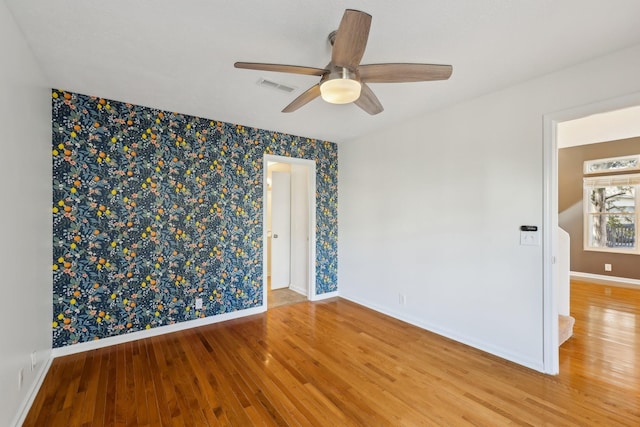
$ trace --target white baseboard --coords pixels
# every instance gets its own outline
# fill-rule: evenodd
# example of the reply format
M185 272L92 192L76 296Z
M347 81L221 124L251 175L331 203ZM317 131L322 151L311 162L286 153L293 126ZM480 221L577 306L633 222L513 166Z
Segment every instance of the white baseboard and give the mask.
M41 364L40 368L36 374L36 377L29 390L24 401L21 406L13 422L9 425L16 427L22 426L40 389L52 363L53 357L51 356L46 359L45 363Z
M575 272L571 271L570 274L571 279L588 281L597 284L607 285L637 289L640 288L640 280L636 279L624 278L619 277L595 274L579 272Z
M318 301L336 297L340 296L337 290L333 292L331 292L315 295L311 298L311 301Z
M499 357L545 374L544 367L542 360L531 359L485 342L479 341L475 338L462 335L456 332L440 326L409 317L401 313L390 311L384 308L356 298L351 298L341 294L340 297L350 301L407 323L436 334L450 339Z
M53 349L51 354L54 358L96 349L124 343L137 340L193 328L257 314L267 311L264 305L247 309L178 323L142 331L138 331L122 335L105 338L99 340L81 343Z

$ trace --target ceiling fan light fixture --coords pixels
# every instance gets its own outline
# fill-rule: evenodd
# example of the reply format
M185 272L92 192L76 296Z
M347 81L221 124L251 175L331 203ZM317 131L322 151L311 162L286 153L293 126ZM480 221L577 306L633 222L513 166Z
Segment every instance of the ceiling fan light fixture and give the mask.
M327 79L322 82L320 86L320 91L322 99L329 103L338 104L344 104L354 102L360 97L361 89L361 83L357 80L356 75L345 68L342 68L339 72L329 74Z
M320 81L309 88L298 96L283 109L282 113L289 113L297 110L311 101L319 97L328 103L339 104L353 103L371 116L383 112L384 108L369 86L370 83L391 83L445 80L451 76L453 66L421 63L391 63L361 64L367 43L372 17L367 12L346 8L338 28L329 35L329 41L331 45L331 60L324 68L279 64L240 62L233 64L236 68L287 73L320 77Z

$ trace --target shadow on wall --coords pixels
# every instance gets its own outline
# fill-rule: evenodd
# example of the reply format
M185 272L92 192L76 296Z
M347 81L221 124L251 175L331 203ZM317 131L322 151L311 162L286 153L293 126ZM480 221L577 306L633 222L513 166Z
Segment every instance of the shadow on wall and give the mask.
M316 292L320 294L337 290L337 148L335 144L261 130L72 93L54 90L53 97L53 301L53 346L58 347L235 311L262 305L262 219L263 215L262 184L263 154L270 154L316 160L317 204ZM203 298L204 306L197 311L194 306L195 298Z

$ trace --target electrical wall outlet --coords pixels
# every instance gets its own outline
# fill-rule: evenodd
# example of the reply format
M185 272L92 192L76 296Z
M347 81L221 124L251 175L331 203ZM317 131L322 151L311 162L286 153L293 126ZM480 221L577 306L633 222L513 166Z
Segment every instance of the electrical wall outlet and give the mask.
M31 354L31 371L34 371L37 365L37 356L35 351L34 350Z
M605 264L604 266L604 270L607 272L611 272L612 270L612 264Z
M202 298L196 298L195 301L195 308L198 310L202 309L203 305L203 301Z
M400 293L398 295L398 301L400 305L405 305L406 303L406 296L404 294Z
M22 387L24 380L24 371L22 367L19 371L18 376L18 389L19 391Z

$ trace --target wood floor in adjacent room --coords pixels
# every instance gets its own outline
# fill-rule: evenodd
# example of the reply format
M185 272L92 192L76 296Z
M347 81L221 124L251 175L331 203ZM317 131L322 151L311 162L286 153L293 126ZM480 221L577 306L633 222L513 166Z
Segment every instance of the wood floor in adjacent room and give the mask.
M573 337L560 348L561 375L547 376L408 325L341 299L285 305L259 315L55 359L24 425L29 426L166 426L251 425L348 426L478 425L489 426L514 425L640 426L640 291L577 283L572 286L572 315L577 319Z

